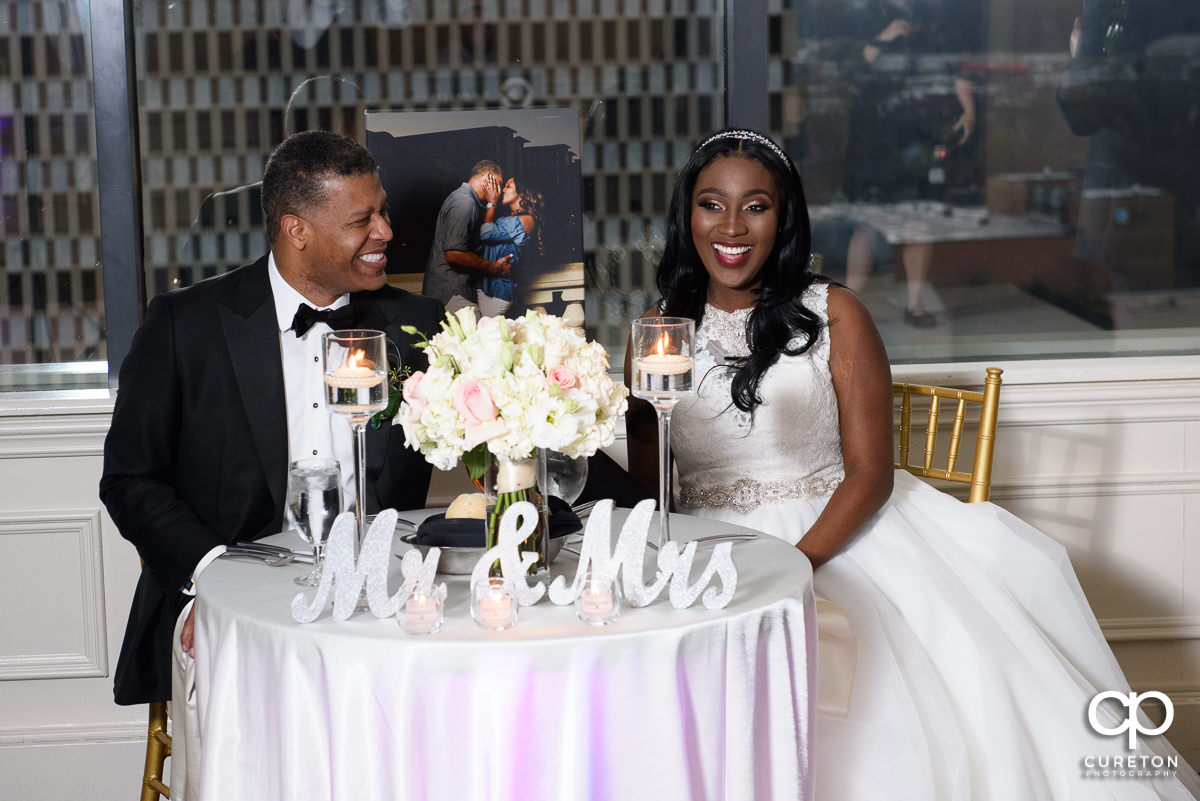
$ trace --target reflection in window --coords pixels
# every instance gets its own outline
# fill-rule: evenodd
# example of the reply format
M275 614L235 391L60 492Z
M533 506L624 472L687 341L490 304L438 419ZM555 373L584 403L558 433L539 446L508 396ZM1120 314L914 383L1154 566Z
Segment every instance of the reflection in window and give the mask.
M0 289L5 293L0 307L0 390L68 387L91 380L101 387L104 382L103 302L100 291L100 255L91 106L90 57L74 3L8 3L0 7ZM16 368L12 365L94 362L100 371L68 366L58 369Z
M894 361L1196 350L1200 295L1200 155L1200 8L1191 0L1128 3L1123 0L1052 0L1034 20L1019 16L1013 0L936 0L927 3L794 0L778 17L787 58L780 89L772 98L772 126L801 166L814 218L814 250L821 252L825 271L862 293L883 333Z
M676 169L699 135L722 125L721 3L693 0L657 14L627 16L610 3L477 4L477 17L462 9L472 4L390 2L369 5L355 18L352 3L321 11L318 4L237 3L212 5L207 29L198 29L185 4L164 1L140 4L136 20L138 63L146 66L139 87L147 221L147 285L152 293L165 291L254 260L267 251L257 191L265 157L287 134L312 127L332 128L364 142L363 115L367 109L412 111L561 106L580 108L583 128L586 306L589 330L620 359L631 319L652 303L653 269L661 243L666 197ZM422 253L407 265L389 265L392 270L420 271L426 261ZM310 17L283 18L297 8L310 8Z

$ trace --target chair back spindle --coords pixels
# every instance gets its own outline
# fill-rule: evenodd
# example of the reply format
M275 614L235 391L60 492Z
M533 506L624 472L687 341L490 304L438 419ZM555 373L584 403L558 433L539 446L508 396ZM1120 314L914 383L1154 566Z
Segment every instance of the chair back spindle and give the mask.
M895 465L916 475L969 484L969 502L987 501L989 497L1002 369L992 367L987 369L983 391L973 391L923 384L893 383L893 393L900 398L899 458ZM974 458L970 473L956 469L967 412L967 403L979 404L979 411ZM919 464L910 464L913 396L930 398L926 417L924 450ZM956 401L944 466L934 467L940 418L940 403L942 399Z

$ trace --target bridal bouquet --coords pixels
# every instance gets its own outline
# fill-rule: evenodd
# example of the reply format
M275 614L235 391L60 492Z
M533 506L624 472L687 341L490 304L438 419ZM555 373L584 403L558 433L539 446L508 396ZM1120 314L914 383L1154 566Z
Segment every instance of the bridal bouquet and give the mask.
M461 459L474 479L482 477L494 459L511 463L533 457L535 449L554 450L571 457L589 456L613 441L615 424L627 407L627 389L610 378L607 353L600 344L587 341L580 331L565 324L561 318L534 311L514 320L485 317L476 321L473 308L446 315L441 332L423 343L430 369L414 373L403 382L400 418L407 444L440 470L451 470Z

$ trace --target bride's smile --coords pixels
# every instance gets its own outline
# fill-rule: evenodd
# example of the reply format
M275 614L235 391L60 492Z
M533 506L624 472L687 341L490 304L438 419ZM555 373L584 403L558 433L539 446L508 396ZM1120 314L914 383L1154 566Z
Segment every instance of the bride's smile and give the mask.
M777 195L778 191L770 174L762 164L754 159L731 156L716 159L699 173L693 196L691 223L693 243L709 276L708 299L719 307L730 308L746 307L754 303L753 289L761 283L761 270L774 249L779 222Z

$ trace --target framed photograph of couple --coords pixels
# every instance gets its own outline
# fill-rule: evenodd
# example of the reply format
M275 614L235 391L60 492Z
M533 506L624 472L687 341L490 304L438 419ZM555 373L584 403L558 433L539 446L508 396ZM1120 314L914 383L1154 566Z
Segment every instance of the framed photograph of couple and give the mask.
M388 250L389 283L442 300L451 311L470 302L484 315L516 317L533 307L583 325L584 279L579 114L574 108L412 112L368 111L366 115L366 145L379 163L382 184L388 196L393 235Z

